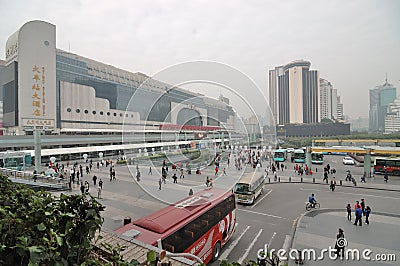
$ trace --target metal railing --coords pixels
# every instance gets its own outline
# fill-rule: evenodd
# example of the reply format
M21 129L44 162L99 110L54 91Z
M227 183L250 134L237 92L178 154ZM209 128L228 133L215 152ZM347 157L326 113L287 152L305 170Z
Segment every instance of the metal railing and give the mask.
M17 179L26 181L25 184L39 186L47 186L61 188L68 188L69 186L68 184L69 180L64 179L57 177L52 176L48 176L41 174L34 174L30 172L26 172L13 169L1 168L0 169L0 174L12 179Z

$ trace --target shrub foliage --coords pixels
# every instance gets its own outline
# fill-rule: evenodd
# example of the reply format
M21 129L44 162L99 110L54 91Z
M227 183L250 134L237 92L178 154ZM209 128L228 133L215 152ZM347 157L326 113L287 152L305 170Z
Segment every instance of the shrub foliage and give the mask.
M90 195L62 195L58 198L44 191L36 192L24 186L10 182L7 177L0 176L0 265L90 265L97 264L89 257L92 247L91 243L96 231L101 229L103 219L99 214L105 208Z

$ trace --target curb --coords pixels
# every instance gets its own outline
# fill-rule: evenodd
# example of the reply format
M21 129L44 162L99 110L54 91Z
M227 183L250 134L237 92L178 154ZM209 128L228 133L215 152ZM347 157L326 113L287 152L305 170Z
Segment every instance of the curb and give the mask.
M400 192L400 188L396 189L390 188L382 188L372 187L360 186L356 186L344 184L342 185L335 185L338 187L345 187L362 189L379 190L383 191L387 191ZM300 183L308 184L321 185L329 185L329 184L317 182L313 182L305 181L303 179L303 182L299 181L290 181L292 182L287 181L283 181L277 182L278 181L269 182L265 182L265 184L281 184Z
M333 212L344 212L343 208L323 208L321 209L316 209L304 212L297 218L296 219L292 227L291 233L290 236L290 244L288 248L287 252L291 249L293 249L294 240L296 232L300 225L303 218L304 217L314 217L319 214ZM374 215L378 215L385 216L400 218L400 214L393 213L381 212L374 211ZM288 260L288 265L291 265L291 260Z

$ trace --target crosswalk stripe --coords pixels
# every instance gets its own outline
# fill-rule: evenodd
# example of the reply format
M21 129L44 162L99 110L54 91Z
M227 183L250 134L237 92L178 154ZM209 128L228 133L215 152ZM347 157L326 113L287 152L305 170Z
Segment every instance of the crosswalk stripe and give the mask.
M230 253L236 246L240 240L246 232L250 227L248 224L247 226L239 236L239 237L235 239L235 241L230 244L229 247L225 249L225 250L221 255L219 260L221 260L221 261L227 258ZM236 228L238 224L237 222L236 226Z

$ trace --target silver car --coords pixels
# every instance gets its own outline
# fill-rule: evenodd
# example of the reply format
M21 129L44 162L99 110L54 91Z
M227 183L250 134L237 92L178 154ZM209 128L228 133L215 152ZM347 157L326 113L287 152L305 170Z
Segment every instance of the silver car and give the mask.
M343 159L343 164L346 165L353 165L355 164L354 160L350 157L349 156L345 156Z

